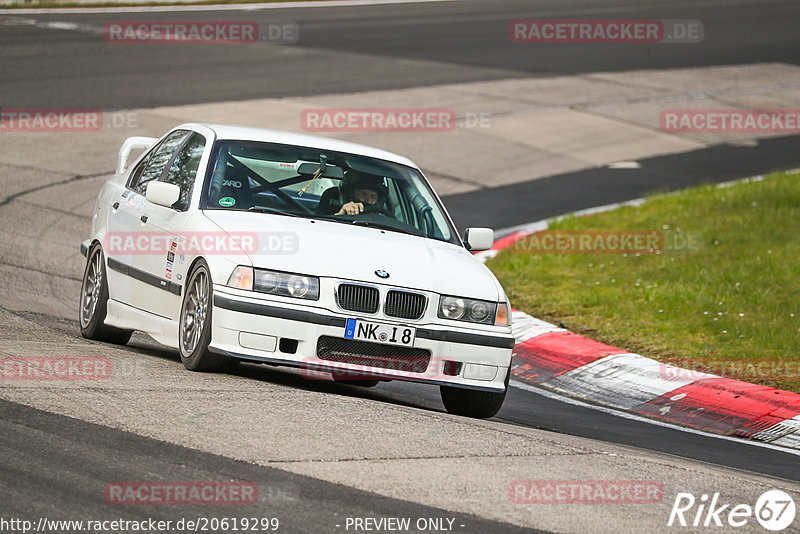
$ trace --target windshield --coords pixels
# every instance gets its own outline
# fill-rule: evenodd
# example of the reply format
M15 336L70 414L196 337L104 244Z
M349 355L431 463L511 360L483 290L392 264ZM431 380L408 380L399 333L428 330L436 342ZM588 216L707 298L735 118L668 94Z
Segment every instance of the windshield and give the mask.
M222 141L215 144L203 191L202 208L237 211L252 211L330 220L350 224L370 226L460 244L453 227L426 181L416 169L387 161L351 154L305 147L245 141Z

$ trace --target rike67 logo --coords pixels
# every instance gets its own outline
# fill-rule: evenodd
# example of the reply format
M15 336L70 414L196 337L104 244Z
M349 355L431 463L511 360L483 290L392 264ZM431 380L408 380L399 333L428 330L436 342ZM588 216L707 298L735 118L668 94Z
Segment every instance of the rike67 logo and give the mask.
M793 524L796 513L795 503L791 496L782 490L771 490L762 494L757 500L754 507L748 504L734 504L720 502L720 493L714 493L711 498L706 494L701 495L699 499L690 493L678 493L674 502L667 525L682 527L732 527L736 528L748 525L753 517L764 529L775 532L785 530Z

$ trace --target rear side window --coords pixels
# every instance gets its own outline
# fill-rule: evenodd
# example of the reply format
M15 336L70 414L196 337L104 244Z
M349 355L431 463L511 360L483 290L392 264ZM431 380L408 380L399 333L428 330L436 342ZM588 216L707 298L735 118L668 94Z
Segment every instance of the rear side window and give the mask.
M190 133L185 130L179 130L172 133L153 150L140 164L131 176L129 187L134 191L142 195L145 195L147 184L152 180L159 179L175 151Z
M201 158L205 147L205 139L201 134L193 133L173 159L164 181L180 186L181 194L179 200L174 207L181 209L185 209L188 205L189 196L196 177Z

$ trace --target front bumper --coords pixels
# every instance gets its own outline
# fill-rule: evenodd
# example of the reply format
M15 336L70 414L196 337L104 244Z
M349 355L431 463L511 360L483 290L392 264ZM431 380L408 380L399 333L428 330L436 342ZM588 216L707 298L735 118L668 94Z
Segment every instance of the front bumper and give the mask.
M345 314L311 306L296 305L243 296L222 286L214 286L211 351L245 360L299 367L307 379L330 379L330 371L340 378L352 377L411 381L499 392L505 389L504 384L515 339L509 334L462 329L431 324L381 320L380 322L416 327L416 336L413 347L430 351L431 359L424 372L411 372L398 368L386 368L352 364L319 358L316 353L320 336L343 338L347 318L360 318L357 313ZM364 317L373 322L374 318Z

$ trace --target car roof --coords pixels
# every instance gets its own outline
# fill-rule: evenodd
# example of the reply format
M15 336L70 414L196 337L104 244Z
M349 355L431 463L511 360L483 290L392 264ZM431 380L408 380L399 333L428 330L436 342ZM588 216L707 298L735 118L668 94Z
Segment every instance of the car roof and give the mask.
M219 140L243 140L287 144L350 153L390 161L418 169L417 165L405 157L383 150L337 139L272 129L204 123L192 123L179 126L178 128L190 128L194 126L202 126L213 131Z

